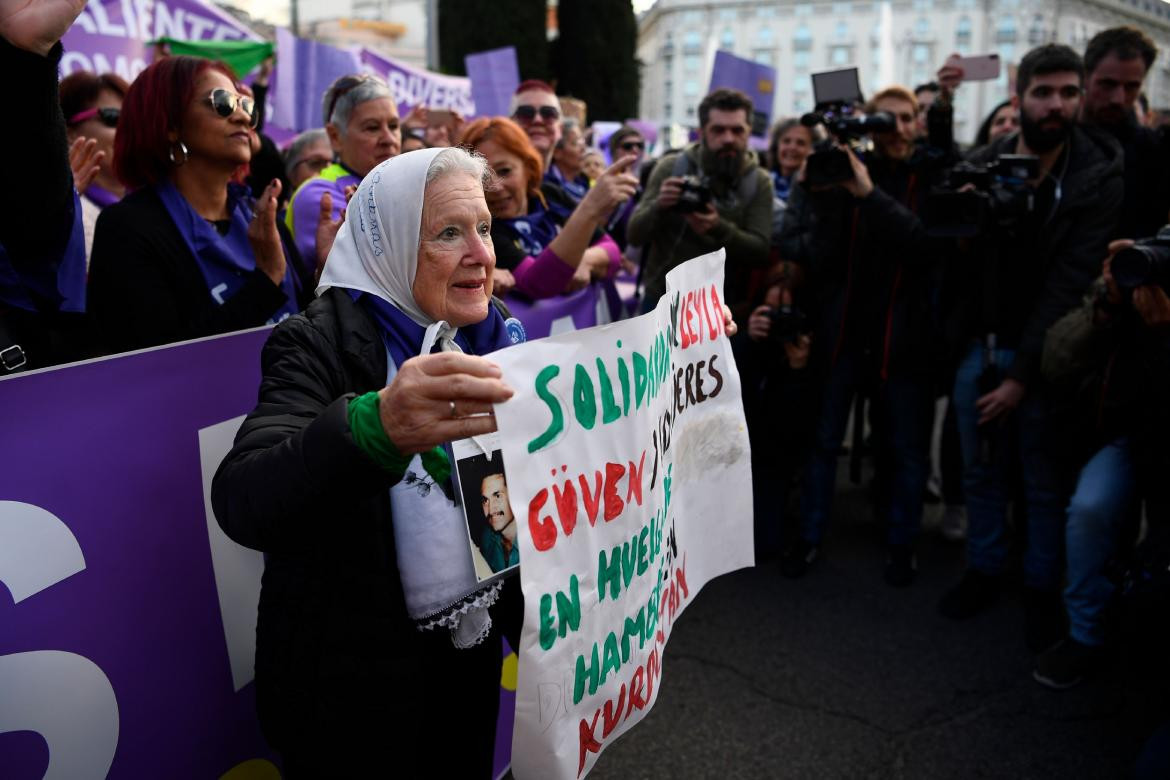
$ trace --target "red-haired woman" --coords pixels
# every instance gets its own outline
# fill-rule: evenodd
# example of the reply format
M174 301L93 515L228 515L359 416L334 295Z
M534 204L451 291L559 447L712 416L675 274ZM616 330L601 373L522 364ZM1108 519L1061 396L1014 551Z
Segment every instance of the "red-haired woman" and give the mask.
M300 310L297 297L309 288L297 275L299 260L290 263L291 242L274 219L281 184L274 179L254 205L243 186L231 183L234 173L252 159L251 132L256 120L254 101L242 95L226 67L214 61L180 56L158 60L138 77L125 96L115 146L115 172L131 194L104 210L98 221L90 270L89 306L107 351L122 351L233 331L278 321Z
M543 180L543 161L523 130L512 120L498 117L477 119L465 129L460 144L485 156L497 177L497 186L487 193L487 202L493 218L491 231L496 255L494 283L498 295L514 289L532 298L546 298L587 285L594 278L602 278L616 271L622 261L619 247L600 229L616 207L634 194L639 180L627 171L635 157L623 158L604 172L577 205L557 186Z

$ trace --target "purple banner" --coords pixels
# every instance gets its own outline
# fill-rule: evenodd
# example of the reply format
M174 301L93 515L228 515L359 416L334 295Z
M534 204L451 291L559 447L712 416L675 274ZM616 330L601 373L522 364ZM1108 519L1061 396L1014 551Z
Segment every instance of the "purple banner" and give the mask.
M624 307L613 281L596 282L575 292L536 301L514 295L505 296L504 301L514 316L523 323L529 341L610 322L624 317L623 311Z
M363 47L358 54L364 70L376 74L387 83L395 97L400 115L404 117L414 106L422 104L429 109L439 109L455 111L467 118L476 115L476 105L472 98L472 85L468 78L448 76L416 68Z
M0 447L0 559L0 627L0 733L0 762L6 777L67 776L116 777L216 778L248 759L270 759L255 716L250 660L232 656L230 641L247 629L222 612L214 548L219 541L209 528L204 473L208 429L232 436L239 417L254 406L259 379L259 350L269 332L265 329L0 379L0 406L12 411ZM260 554L238 548L246 558Z
M471 92L477 112L482 116L508 116L512 96L520 82L515 48L511 46L472 54L465 56L465 67L471 82Z
M710 83L709 92L721 87L737 89L747 94L754 104L754 116L749 118L752 124L752 136L763 137L767 135L770 124L775 94L776 71L774 67L762 64L739 57L727 51L719 50L716 54Z
M63 77L75 71L113 72L131 82L150 63L149 42L165 36L185 40L259 40L260 36L223 11L199 0L89 0L77 20L63 37L64 53L60 68Z
M262 738L255 711L253 678L256 614L264 556L233 543L221 532L209 508L210 481L245 415L255 404L260 379L259 354L270 329L260 329L0 379L0 407L11 411L0 444L0 726L0 775L7 780L34 780L41 777L198 778L276 776L275 759ZM503 668L496 776L509 764L517 659L510 651Z

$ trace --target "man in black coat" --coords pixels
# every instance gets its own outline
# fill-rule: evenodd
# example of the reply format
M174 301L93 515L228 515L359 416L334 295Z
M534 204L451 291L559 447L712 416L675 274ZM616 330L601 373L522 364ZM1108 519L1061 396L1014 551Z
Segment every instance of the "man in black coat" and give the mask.
M996 599L1006 551L1006 506L1016 480L1022 477L1028 520L1024 581L1029 644L1038 652L1059 639L1061 540L1068 498L1046 430L1049 412L1039 371L1045 332L1060 317L1078 305L1083 292L1098 273L1109 236L1115 228L1123 195L1121 150L1109 135L1075 124L1081 105L1083 69L1080 57L1068 47L1052 44L1029 51L1020 64L1014 101L1020 113L1021 130L971 154L973 163L988 164L1004 154L1036 155L1040 175L1029 183L1032 208L1009 226L985 229L973 251L949 265L950 287L957 292L943 308L951 314L948 325L959 359L953 396L964 457L964 485L968 509L967 571L960 583L946 594L938 608L947 617L962 619L976 615Z
M1085 91L1081 114L1082 121L1107 132L1119 142L1124 154L1124 200L1118 225L1110 236L1117 238L1139 238L1153 235L1169 221L1170 203L1170 160L1159 133L1138 123L1134 110L1147 74L1157 56L1157 50L1151 39L1138 28L1124 26L1104 30L1091 39L1084 54L1085 72Z
M806 267L806 299L813 328L811 370L823 389L820 415L802 492L802 537L785 553L782 569L787 576L801 576L817 556L831 508L838 454L854 397L859 394L871 397L878 465L889 480L878 514L888 521L889 560L884 574L888 584L908 586L915 574L913 546L921 520L923 494L929 470L928 445L933 412L933 356L937 330L932 321L933 268L943 251L938 240L928 237L918 212L935 182L954 159L949 143L940 146L916 141L918 105L913 93L901 86L879 91L867 109L892 113L897 128L874 136L875 149L863 161L848 151L855 177L838 185L814 189L801 182L794 186L779 239L782 254Z

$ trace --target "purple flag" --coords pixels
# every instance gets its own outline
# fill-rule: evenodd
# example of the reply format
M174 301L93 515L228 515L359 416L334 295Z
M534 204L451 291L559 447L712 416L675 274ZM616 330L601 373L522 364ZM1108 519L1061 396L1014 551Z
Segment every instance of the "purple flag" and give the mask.
M186 40L260 40L260 36L226 13L208 3L197 0L89 0L86 7L63 37L64 54L60 67L63 77L75 71L114 72L131 82L146 67L150 59L148 42L164 37Z
M752 125L752 136L763 137L767 135L770 124L775 94L776 71L774 67L762 64L739 57L729 52L718 50L716 54L711 78L709 92L721 87L733 88L743 91L752 100L754 107L753 117L748 117Z
M502 48L465 55L465 68L470 77L472 95L478 116L508 116L512 96L520 82L515 48L510 46Z
M325 44L298 38L285 28L277 28L277 64L272 91L273 108L271 124L296 132L324 126L322 97L331 83L341 76L361 72L361 65L356 53Z

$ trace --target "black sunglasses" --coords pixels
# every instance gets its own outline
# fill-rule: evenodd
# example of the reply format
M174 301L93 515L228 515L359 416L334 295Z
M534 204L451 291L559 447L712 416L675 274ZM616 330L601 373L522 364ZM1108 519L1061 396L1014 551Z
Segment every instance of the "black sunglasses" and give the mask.
M624 151L632 151L637 150L642 152L645 148L645 141L630 141L628 142L622 142L619 147Z
M68 124L73 126L92 118L96 117L105 126L111 128L116 128L120 115L120 109L115 107L104 107L102 108L94 108L83 111L76 114L69 119Z
M208 99L213 108L219 116L226 119L232 116L238 106L249 116L249 125L253 128L257 126L259 118L254 99L244 96L237 95L222 88L216 88L209 94Z
M513 114L513 118L526 122L532 122L538 113L542 119L549 122L553 122L560 118L560 112L556 107L548 106L518 105Z

